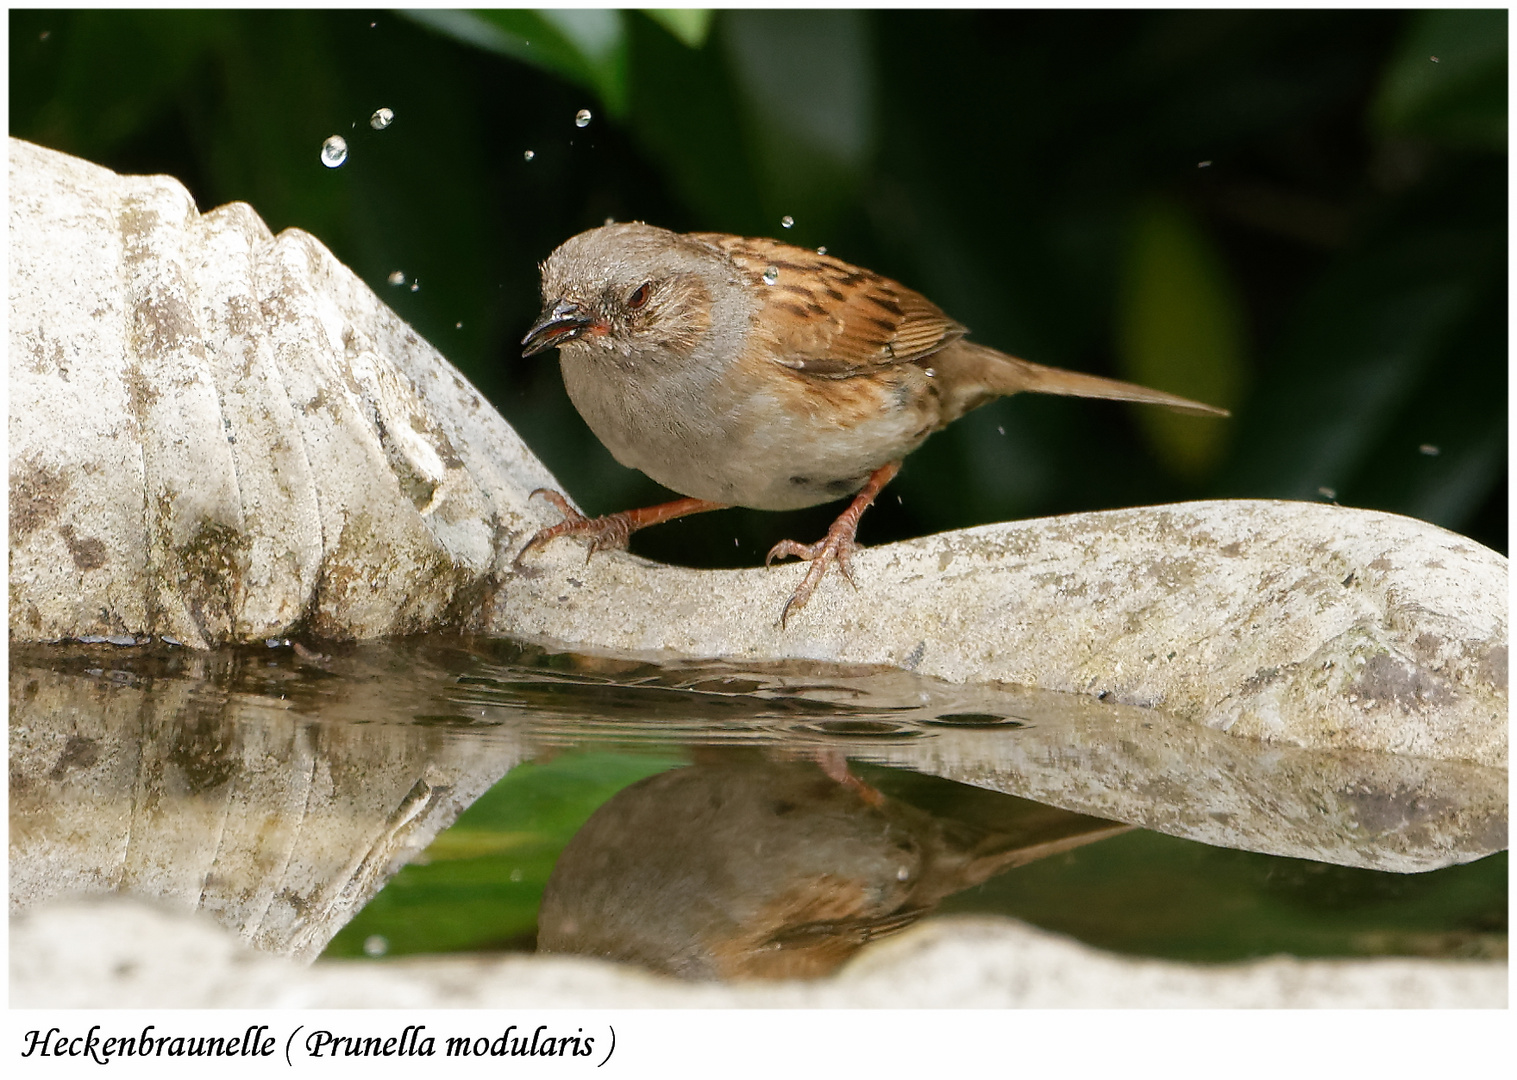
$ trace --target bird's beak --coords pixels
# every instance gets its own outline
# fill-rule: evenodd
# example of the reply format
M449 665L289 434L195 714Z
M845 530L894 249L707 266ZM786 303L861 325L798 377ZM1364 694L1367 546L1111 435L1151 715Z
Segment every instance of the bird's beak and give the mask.
M567 300L559 300L545 307L537 321L522 340L523 349L522 357L528 357L575 339L583 333L592 320L581 312L577 305Z

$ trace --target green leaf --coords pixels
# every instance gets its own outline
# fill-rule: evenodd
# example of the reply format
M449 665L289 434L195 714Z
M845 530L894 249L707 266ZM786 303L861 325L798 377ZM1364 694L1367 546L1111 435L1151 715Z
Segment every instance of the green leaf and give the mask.
M709 35L713 13L711 9L693 9L641 9L644 14L660 25L681 42L692 49L700 49Z
M1419 136L1450 144L1501 150L1506 146L1507 110L1507 13L1503 10L1434 10L1413 14L1395 57L1388 65L1371 113L1375 125L1383 134Z
M324 956L363 957L365 939L375 934L387 939L389 955L519 946L531 938L543 889L561 851L597 808L627 785L686 762L675 756L576 750L546 762L527 762L517 766L460 815L456 823L436 837L421 858L404 868L330 941Z
M1238 451L1216 489L1224 495L1317 499L1325 487L1342 503L1416 514L1453 526L1469 518L1498 481L1505 443L1506 358L1504 314L1490 315L1487 306L1505 298L1505 234L1489 225L1506 203L1505 163L1492 160L1481 170L1466 169L1419 193L1359 244L1341 254L1298 304L1290 324L1268 357L1269 379L1261 381L1238 425ZM1436 458L1419 453L1422 443L1441 448Z
M1118 361L1125 378L1228 409L1238 404L1246 377L1246 333L1241 303L1225 265L1198 223L1184 210L1174 204L1154 202L1138 210L1125 262L1116 323ZM1192 480L1206 474L1219 460L1231 433L1227 423L1147 406L1138 415L1142 430L1159 458L1175 473Z
M627 47L625 19L620 10L591 9L499 10L463 11L436 9L407 10L407 17L460 42L539 67L593 91L613 116L624 115L627 104Z

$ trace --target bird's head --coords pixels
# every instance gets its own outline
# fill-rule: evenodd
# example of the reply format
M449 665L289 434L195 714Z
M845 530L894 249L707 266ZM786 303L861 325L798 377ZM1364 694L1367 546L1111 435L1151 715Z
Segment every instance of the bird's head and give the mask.
M596 228L574 236L557 248L541 266L543 311L522 341L524 358L555 347L608 352L627 358L644 358L671 351L688 355L699 343L711 323L713 274L720 270L722 255L708 244L643 223L622 223Z

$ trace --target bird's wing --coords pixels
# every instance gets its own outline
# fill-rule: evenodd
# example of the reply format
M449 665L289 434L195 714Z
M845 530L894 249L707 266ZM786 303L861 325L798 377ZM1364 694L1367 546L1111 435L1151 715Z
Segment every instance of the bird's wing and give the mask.
M774 338L773 357L795 370L823 377L845 378L904 363L919 362L966 333L966 328L951 319L922 295L880 275L815 252L768 239L706 233L691 236L720 249L760 289L766 308L755 324Z

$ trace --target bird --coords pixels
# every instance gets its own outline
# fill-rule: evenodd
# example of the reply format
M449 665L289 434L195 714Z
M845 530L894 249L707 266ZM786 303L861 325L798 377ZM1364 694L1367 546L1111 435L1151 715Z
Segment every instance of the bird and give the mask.
M1130 831L1134 827L984 791L971 804L987 809L986 821L964 819L885 795L851 776L839 752L835 769L815 761L781 759L754 749L696 747L692 762L626 786L596 810L560 853L544 890L538 915L537 948L542 953L577 954L634 963L661 973L694 980L814 978L834 970L869 942L899 932L935 911L944 899L1024 864ZM926 787L940 797L959 786L936 779Z
M557 346L565 389L579 414L620 464L641 471L683 498L593 518L578 513L560 492L538 488L564 519L535 533L514 560L519 571L529 554L562 535L587 537L589 552L626 548L631 532L687 515L733 506L781 512L854 497L823 538L809 545L783 539L767 553L765 565L791 555L811 564L779 614L780 628L807 603L833 562L851 584L858 520L911 454L933 434L980 405L1011 393L1032 392L1150 403L1199 414L1227 416L1226 410L1135 384L1033 363L967 339L968 330L917 291L831 255L767 238L704 232L681 234L638 221L591 228L566 240L540 265L543 308L521 343L523 359Z

